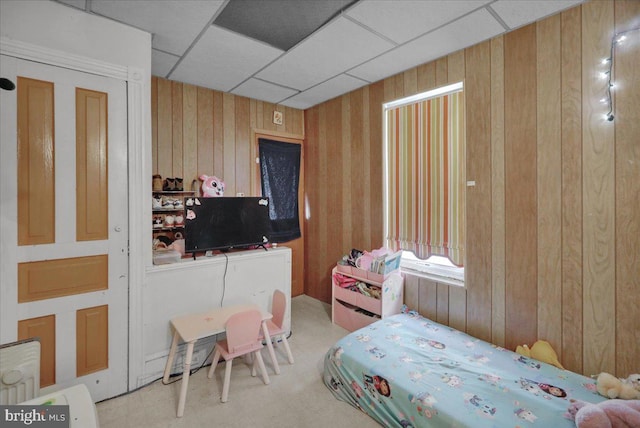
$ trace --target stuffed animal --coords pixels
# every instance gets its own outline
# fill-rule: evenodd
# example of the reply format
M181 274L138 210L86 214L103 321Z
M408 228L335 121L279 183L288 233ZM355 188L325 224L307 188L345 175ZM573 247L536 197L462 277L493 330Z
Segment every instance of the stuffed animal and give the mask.
M215 176L210 176L203 174L199 178L203 181L202 186L203 197L222 197L224 193L225 182Z
M599 394L605 397L614 399L617 398L627 400L640 399L640 374L632 374L626 379L620 379L606 372L601 372L596 379L596 389Z
M530 349L526 344L521 346L519 345L516 349L516 353L553 365L563 370L564 368L559 361L556 353L548 341L538 340L534 344Z
M574 420L577 428L629 428L640 427L640 400L607 400L597 404L589 403L577 400L573 400L565 416L569 419Z

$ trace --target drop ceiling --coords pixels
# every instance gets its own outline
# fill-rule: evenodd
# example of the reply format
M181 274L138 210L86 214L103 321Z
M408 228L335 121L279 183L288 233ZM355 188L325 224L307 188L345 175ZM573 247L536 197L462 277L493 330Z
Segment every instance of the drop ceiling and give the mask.
M486 40L579 4L582 0L202 0L54 0L63 4L144 30L152 34L152 75L300 109L304 109L408 69Z

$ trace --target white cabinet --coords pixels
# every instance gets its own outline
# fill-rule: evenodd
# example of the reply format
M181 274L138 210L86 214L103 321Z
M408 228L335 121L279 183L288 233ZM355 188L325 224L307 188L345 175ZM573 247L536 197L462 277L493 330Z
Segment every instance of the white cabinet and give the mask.
M395 271L384 277L359 269L347 267L340 267L340 272L336 266L332 271L332 322L350 331L354 331L380 319L400 312L403 304L403 278L399 270ZM350 288L340 287L337 274L365 283L374 292L367 296L356 287Z

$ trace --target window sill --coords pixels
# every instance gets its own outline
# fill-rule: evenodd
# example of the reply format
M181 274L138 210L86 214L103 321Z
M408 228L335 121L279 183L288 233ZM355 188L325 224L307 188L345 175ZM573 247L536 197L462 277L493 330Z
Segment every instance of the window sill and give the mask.
M427 279L433 281L440 283L464 288L465 286L464 279L455 278L454 274L449 274L439 267L435 267L403 262L401 266L401 271L405 274Z

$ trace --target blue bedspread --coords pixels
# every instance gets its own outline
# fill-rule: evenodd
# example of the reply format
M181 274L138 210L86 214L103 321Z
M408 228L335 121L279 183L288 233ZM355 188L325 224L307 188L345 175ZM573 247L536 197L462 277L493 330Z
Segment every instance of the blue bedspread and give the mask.
M410 312L389 317L374 323L339 340L327 353L325 359L324 382L336 397L360 409L385 426L413 427L575 427L575 423L564 416L572 398L595 403L605 399L596 393L593 379L534 360L488 343Z

